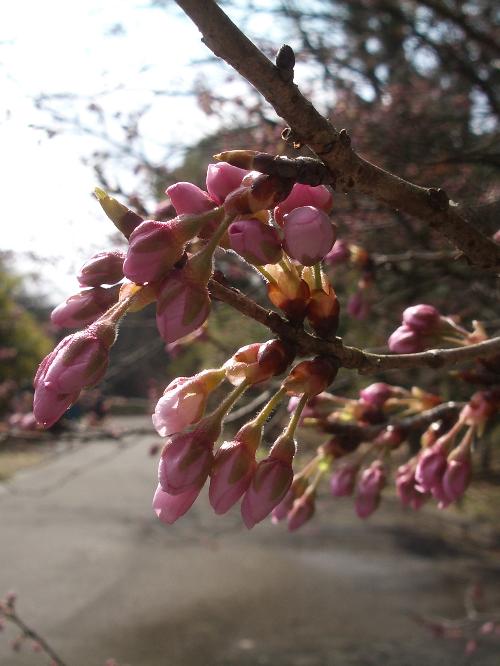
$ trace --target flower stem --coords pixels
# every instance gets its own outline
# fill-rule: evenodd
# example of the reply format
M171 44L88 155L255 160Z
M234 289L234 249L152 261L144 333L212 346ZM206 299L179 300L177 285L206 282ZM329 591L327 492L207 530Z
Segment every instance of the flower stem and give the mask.
M322 274L321 263L319 262L314 265L313 269L314 275L315 287L318 291L323 289L322 278Z
M255 418L254 421L255 425L258 426L264 425L267 420L277 406L281 401L285 394L285 390L282 386L267 403Z
M301 397L285 430L283 434L286 436L293 438L300 419L301 414L304 408L309 397L305 392Z

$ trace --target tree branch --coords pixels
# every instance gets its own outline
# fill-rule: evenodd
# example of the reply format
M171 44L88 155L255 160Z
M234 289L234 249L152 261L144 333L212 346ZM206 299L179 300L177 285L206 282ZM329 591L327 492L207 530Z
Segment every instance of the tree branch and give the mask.
M236 289L228 287L212 278L209 283L210 294L216 299L224 302L246 316L264 325L281 338L294 344L301 355L311 355L334 356L344 368L356 369L362 374L366 374L397 369L409 369L423 367L440 368L474 360L478 358L486 358L500 354L500 337L492 338L484 342L457 348L445 349L435 349L413 354L375 354L363 351L357 348L344 345L340 337L330 340L320 338L308 333L302 328L295 327L274 311L264 308Z
M297 137L317 154L331 171L334 182L344 191L357 190L390 206L422 220L449 240L466 256L470 263L484 269L498 269L500 265L500 247L475 228L466 218L462 208L450 200L442 190L421 187L398 177L363 159L350 147L350 139L345 131L338 132L301 93L295 83L285 81L279 76L277 68L230 20L213 0L176 0L178 4L198 27L207 46L218 56L222 58L244 77L262 94L275 110L290 126Z

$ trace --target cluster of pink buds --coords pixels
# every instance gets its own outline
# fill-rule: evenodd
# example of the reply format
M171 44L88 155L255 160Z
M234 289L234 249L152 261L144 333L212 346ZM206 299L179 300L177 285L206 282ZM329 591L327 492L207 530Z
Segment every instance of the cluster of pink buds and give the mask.
M159 471L159 484L153 500L153 508L162 522L173 523L191 507L209 477L209 501L217 514L223 514L241 500L241 512L244 523L249 529L266 518L288 495L290 487L295 488L292 464L296 450L295 432L300 420L302 411L308 399L322 392L333 380L338 367L327 358L319 358L301 362L294 367L282 383L281 387L254 418L242 426L232 438L223 442L214 453L214 448L222 430L224 418L236 401L249 387L266 381L284 372L293 358L293 353L279 340L271 340L266 343L249 345L238 350L220 369L206 370L190 378L180 378L170 384L158 403L152 420L160 435L168 437L160 458ZM258 460L257 455L262 444L264 425L287 393L300 396L288 424L264 457ZM305 511L301 504L307 501L309 508L313 507L315 486L307 484L300 503L289 508L294 517L289 520L290 529L294 529L305 521ZM225 378L235 387L213 411L206 414L207 401Z
M471 333L459 325L450 317L445 317L433 306L425 304L420 304L405 309L402 316L402 325L395 330L389 338L388 343L389 349L393 352L402 354L417 353L436 346L444 344L448 346L460 346L479 342L486 339L483 329L478 323L474 321L474 329Z

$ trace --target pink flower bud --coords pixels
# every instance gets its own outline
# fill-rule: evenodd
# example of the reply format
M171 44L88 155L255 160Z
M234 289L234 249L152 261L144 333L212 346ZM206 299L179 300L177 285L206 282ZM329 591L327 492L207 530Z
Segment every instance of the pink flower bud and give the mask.
M98 287L84 290L77 294L70 296L67 300L56 307L51 314L51 320L54 325L63 328L81 328L93 322L118 301L120 285L108 288Z
M347 313L353 318L362 321L366 319L370 313L371 306L369 300L366 298L365 289L360 289L350 296L347 305Z
M241 428L235 436L234 441L224 442L216 453L211 473L209 492L209 501L217 514L224 514L239 500L248 489L257 465L255 458L255 454L261 440L262 426L256 426L251 422Z
M493 241L500 244L500 229L497 231L496 231L492 237Z
M206 184L208 192L213 200L219 204L223 203L227 195L239 187L243 178L248 174L248 170L233 166L225 162L212 163L208 165L206 179Z
M353 464L343 464L333 471L330 481L330 486L331 492L334 497L342 497L351 495L353 493L356 477L360 466Z
M321 393L331 384L338 372L338 366L332 359L325 357L317 357L313 359L304 361L297 364L283 382L283 386L286 390L288 394L297 395L305 393L312 397Z
M295 183L291 192L286 199L279 204L274 210L274 216L277 222L282 226L284 216L297 208L307 206L312 206L328 213L332 210L333 198L331 192L323 185L313 187L305 184Z
M298 529L312 518L315 512L315 491L306 491L303 495L295 500L291 509L287 516L288 530L290 531L294 531Z
M440 485L444 473L447 465L446 450L440 440L437 440L435 444L423 451L420 456L416 467L415 476L417 482L420 490L424 492L430 492L436 486Z
M107 252L100 252L93 256L83 265L77 278L81 287L97 287L105 284L112 285L123 279L123 268L124 254L117 251L109 251Z
M402 325L393 332L389 338L388 343L390 351L401 354L405 354L421 352L425 349L425 344L419 333L405 325Z
M157 305L157 326L160 333L165 342L170 343L184 337L199 328L208 318L210 311L210 299L207 287L190 279L185 267L181 269L175 269L167 277L160 288Z
M249 263L253 265L258 265L275 264L281 259L282 255L281 241L275 229L263 223L256 219L246 219L234 222L230 225L228 231L231 248L241 256Z
M52 352L43 359L39 367L34 380L35 391L33 411L37 422L47 428L57 421L71 404L77 399L81 390L98 382L103 376L107 368L110 342L100 335L100 328L96 325L92 325L83 331L65 337Z
M296 499L302 496L308 487L308 481L300 473L294 476L291 486L280 503L272 510L272 522L276 524L287 517L293 506Z
M281 502L291 485L293 478L292 460L295 453L295 442L285 435L281 435L276 441L269 453L268 457L261 461L257 466L250 485L245 493L241 507L241 512L245 525L249 529L269 515L274 508Z
M403 506L409 506L415 510L418 510L429 496L421 492L416 488L415 470L414 466L410 464L399 466L397 473L396 482L396 490Z
M290 350L280 340L271 340L264 343L253 343L240 348L224 365L227 379L234 385L238 386L244 381L254 384L267 380L274 375L281 374L288 365L292 357Z
M364 402L378 409L381 409L385 403L393 394L393 387L383 382L376 382L366 387L360 391L360 399Z
M203 415L209 395L220 383L224 377L223 371L217 370L205 370L191 377L181 377L176 379L168 385L157 404L152 418L153 424L161 438L183 430L187 427L199 421Z
M341 239L337 239L329 253L324 257L325 263L332 266L336 266L347 262L351 256L351 252L349 246L347 242Z
M186 182L179 182L170 186L166 189L166 193L170 198L172 205L176 208L177 215L186 214L195 214L207 212L216 207L216 204L207 193L192 183Z
M310 206L303 206L295 209L284 217L284 239L283 246L287 254L292 258L307 266L312 266L325 257L333 246L336 236L336 228L329 219L328 215L321 210Z
M468 445L460 445L449 455L446 468L442 478L442 489L450 501L456 501L463 495L471 480L472 472L470 449Z
M375 495L357 494L355 501L355 511L359 518L364 519L368 518L372 514L376 511L380 503L380 495Z
M420 304L405 309L402 316L402 324L423 335L429 335L435 332L439 326L441 317L439 311L433 306L424 304Z
M220 433L220 422L216 423L208 417L201 421L195 426L185 431L171 435L167 441L161 455L158 473L160 485L165 492L174 495L179 495L191 490L203 487L213 463L213 446Z
M362 471L358 484L358 493L364 495L378 495L385 485L386 478L383 464L378 460L376 460L368 467Z
M199 494L200 489L195 487L181 494L172 495L164 491L159 484L154 495L152 505L155 512L160 521L166 524L172 524L189 510Z

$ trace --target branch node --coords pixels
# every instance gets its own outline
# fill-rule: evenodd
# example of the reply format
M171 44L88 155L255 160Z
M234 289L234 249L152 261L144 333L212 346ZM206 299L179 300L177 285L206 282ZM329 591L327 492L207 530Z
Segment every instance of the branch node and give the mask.
M287 144L292 145L294 149L299 149L305 144L293 129L287 126L281 133L281 137Z
M427 192L428 194L430 207L437 211L444 212L449 208L450 202L449 198L445 191L441 188L429 188Z
M295 55L293 50L288 44L283 44L278 51L276 58L276 65L278 72L278 74L283 81L287 83L293 81L295 61Z

